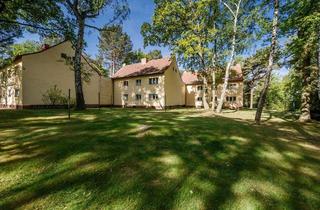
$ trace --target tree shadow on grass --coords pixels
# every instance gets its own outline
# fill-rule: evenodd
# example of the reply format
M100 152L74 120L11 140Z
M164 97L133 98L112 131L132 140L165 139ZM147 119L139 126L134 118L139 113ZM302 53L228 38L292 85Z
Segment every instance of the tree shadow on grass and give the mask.
M301 146L301 142L308 144L311 137L301 132L292 137L293 128L284 122L274 122L270 125L260 126L253 126L251 121L237 120L221 117L190 117L188 112L181 111L159 112L136 110L103 109L74 113L71 121L59 118L49 118L53 116L62 116L61 111L46 113L18 113L19 117L8 119L5 126L0 122L0 130L5 132L15 125L16 130L4 135L6 139L1 142L1 147L10 146L0 152L1 156L10 154L11 149L19 151L21 158L4 161L0 164L1 170L0 176L4 181L8 180L8 185L0 184L0 208L6 209L23 208L75 208L79 209L96 208L121 209L214 209L227 208L246 209L250 207L264 209L280 208L295 209L315 209L320 205L319 172L319 144L312 148ZM142 125L151 126L143 136L137 128ZM35 149L24 149L24 145L33 145ZM26 156L39 151L43 151L36 156ZM9 179L11 175L17 176L16 180ZM291 130L279 130L284 127ZM18 144L16 148L11 145ZM10 142L11 146L5 142Z

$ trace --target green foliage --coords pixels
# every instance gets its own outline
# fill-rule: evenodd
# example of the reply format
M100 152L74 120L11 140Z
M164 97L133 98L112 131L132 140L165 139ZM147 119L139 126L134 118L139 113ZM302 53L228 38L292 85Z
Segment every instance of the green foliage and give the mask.
M42 100L44 104L49 105L67 105L68 103L68 96L67 96L64 94L63 94L62 90L57 87L57 85L54 85L54 86L48 89L42 96ZM70 104L74 104L75 102L73 98L70 102Z
M287 15L283 20L282 29L284 33L291 35L286 50L287 55L290 59L289 64L292 69L291 75L288 80L293 84L287 86L299 87L298 88L295 93L292 93L292 101L295 102L297 98L296 92L301 94L301 113L306 116L310 115L310 110L317 110L318 104L317 94L315 94L316 89L316 84L318 80L318 70L320 66L317 65L320 38L320 1L298 0L289 0L284 8Z
M62 42L65 41L65 37L60 36L56 35L49 35L51 36L46 36L41 38L41 42L42 44L46 44L50 46L53 46Z
M285 105L287 110L291 111L295 111L299 109L301 105L301 97L303 84L301 83L301 79L299 74L297 74L297 72L292 69L288 72L290 73L284 77L284 89Z
M162 55L160 50L153 50L151 51L146 54L145 53L145 57L148 59L146 60L161 59L162 57Z
M158 59L162 58L162 55L160 50L153 50L147 53L144 53L141 49L137 49L139 50L129 52L127 56L124 61L125 64L132 64L141 62L141 59L146 58L148 59L146 60Z
M244 63L242 69L245 82L248 87L248 89L250 89L255 86L256 83L263 78L266 73L269 57L270 51L270 47L266 47L266 48L259 49L255 54L245 59L243 63Z
M270 85L266 99L266 103L265 105L268 110L273 110L282 111L287 110L289 103L287 96L286 89L286 81L281 78L275 74L271 77L271 80ZM255 88L254 103L258 103L260 95L256 93L260 93L263 87L263 81L258 80L255 86ZM247 92L251 91L249 89Z
M22 36L24 31L35 32L43 36L47 36L53 34L58 34L62 36L67 34L69 28L67 23L64 19L64 15L61 9L61 5L59 4L62 0L53 1L49 0L13 0L7 1L7 0L3 2L0 14L0 48L5 47L13 43L14 39Z
M217 54L218 58L215 65L220 65L224 66L229 55L229 50L233 33L232 29L233 25L232 16L228 9L224 7L220 1L203 0L189 1L180 0L174 1L159 0L155 2L155 11L151 23L144 23L141 28L141 32L144 38L145 45L152 45L169 46L182 62L185 67L196 70L203 70L209 68L213 65L212 62L213 53ZM247 1L242 1L238 23L237 44L236 51L239 52L243 51L244 47L248 45L248 40L252 36L248 33L254 31L252 30L255 20L249 11L254 7L254 1ZM226 1L234 6L235 1Z
M28 53L31 53L39 51L41 48L41 44L35 41L25 41L25 42L18 44L14 44L10 46L10 50L8 54L11 58L15 57L16 56Z
M216 14L215 11L217 5L215 1L209 1L205 0L197 1L189 1L188 3L182 0L176 1L156 1L156 8L153 16L152 23L145 23L142 25L141 32L144 37L145 45L160 45L169 46L175 54L176 52L186 66L192 67L195 69L203 69L206 64L210 62L210 57L212 53L212 49L209 45L213 42L217 31L214 28L214 24L212 20Z
M128 34L124 32L123 31L122 26L118 25L114 25L112 26L107 26L102 29L100 33L99 42L99 56L102 60L107 70L108 68L111 73L112 69L116 71L121 68L122 65L125 59L131 51L132 49L132 43Z
M0 68L3 66L11 64L15 57L23 54L36 52L40 50L41 48L41 44L35 41L31 41L27 40L27 41L20 43L13 44L5 47L4 49L3 47L3 52L0 56Z
M285 100L284 84L282 80L278 77L277 76L273 76L271 79L271 83L269 88L268 93L266 100L266 105L267 109L272 110L276 110L281 111L285 110L286 101Z

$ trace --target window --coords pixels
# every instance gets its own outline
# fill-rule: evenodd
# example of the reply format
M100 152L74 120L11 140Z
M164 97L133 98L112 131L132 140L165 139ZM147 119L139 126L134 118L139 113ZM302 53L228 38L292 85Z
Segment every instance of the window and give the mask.
M228 84L228 88L229 90L233 90L237 88L237 84L233 83L229 83L231 84Z
M234 96L229 96L231 97L227 96L226 99L226 101L231 103L236 102L236 97Z
M19 91L20 93L19 89L15 89L15 97L19 97Z
M158 78L149 78L149 84L152 85L158 84Z
M136 100L139 101L143 98L142 97L141 94L136 94Z
M128 87L128 81L123 81L123 85L124 87Z
M137 79L139 80L136 80L136 86L141 86L141 79Z
M202 97L197 97L197 101L202 101Z
M197 90L200 91L204 90L203 89L203 86L197 86Z
M149 99L150 101L154 100L158 100L158 95L156 94L149 94Z
M128 94L123 94L123 99L124 101L128 101Z

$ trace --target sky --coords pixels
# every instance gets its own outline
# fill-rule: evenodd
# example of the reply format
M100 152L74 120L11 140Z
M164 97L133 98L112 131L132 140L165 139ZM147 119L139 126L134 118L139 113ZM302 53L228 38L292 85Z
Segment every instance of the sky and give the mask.
M171 53L169 49L167 48L155 46L149 46L144 49L143 38L140 32L141 26L144 22L150 22L152 18L155 6L153 0L128 0L130 10L130 14L128 18L123 22L123 29L130 37L133 44L133 49L136 50L140 49L146 53L154 49L158 49L161 50L163 56L166 57L170 56ZM93 29L87 29L85 35L86 45L85 52L92 57L96 57L98 53L98 32ZM108 11L104 11L104 14L102 14L97 18L93 21L90 21L89 24L101 27L111 19L107 17ZM27 40L39 40L39 36L35 34L26 33L23 38L20 38L16 41L21 42ZM276 72L280 76L286 75L288 71L285 66ZM262 47L258 42L255 48L250 49L252 55L257 48Z
M154 8L154 4L153 0L128 0L130 10L130 14L128 18L123 22L123 29L130 37L133 44L133 49L136 50L140 49L145 52L148 52L154 49L159 49L164 57L170 56L170 52L168 48L160 47L154 46L156 47L149 46L144 49L143 38L140 32L141 25L145 22L150 22L153 14ZM98 32L93 29L87 29L86 31L85 38L87 45L86 49L86 53L94 57L98 54ZM106 14L102 14L97 18L93 21L89 23L98 27L101 27L110 20L106 16ZM22 42L26 40L39 40L39 36L34 34L26 33L23 38L18 39L18 42Z

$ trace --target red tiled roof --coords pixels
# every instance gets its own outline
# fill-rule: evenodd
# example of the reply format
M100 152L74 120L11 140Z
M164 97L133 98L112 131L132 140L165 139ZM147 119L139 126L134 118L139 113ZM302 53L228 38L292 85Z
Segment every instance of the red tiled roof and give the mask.
M199 79L198 74L197 72L185 71L184 71L182 75L182 79L185 84L198 84L202 82L200 78ZM240 64L236 64L238 65L233 66L231 70L232 71L236 73L236 75L232 75L230 79L228 80L231 82L242 81L243 79L242 73L242 69Z
M160 74L164 73L170 66L172 62L172 59L168 58L163 58L161 59L151 60L149 61L145 64L139 63L128 65L123 67L115 73L112 77L114 79L128 77L132 77L145 75Z
M182 81L186 84L196 84L201 82L198 77L198 74L195 72L188 71L184 71L182 75Z

